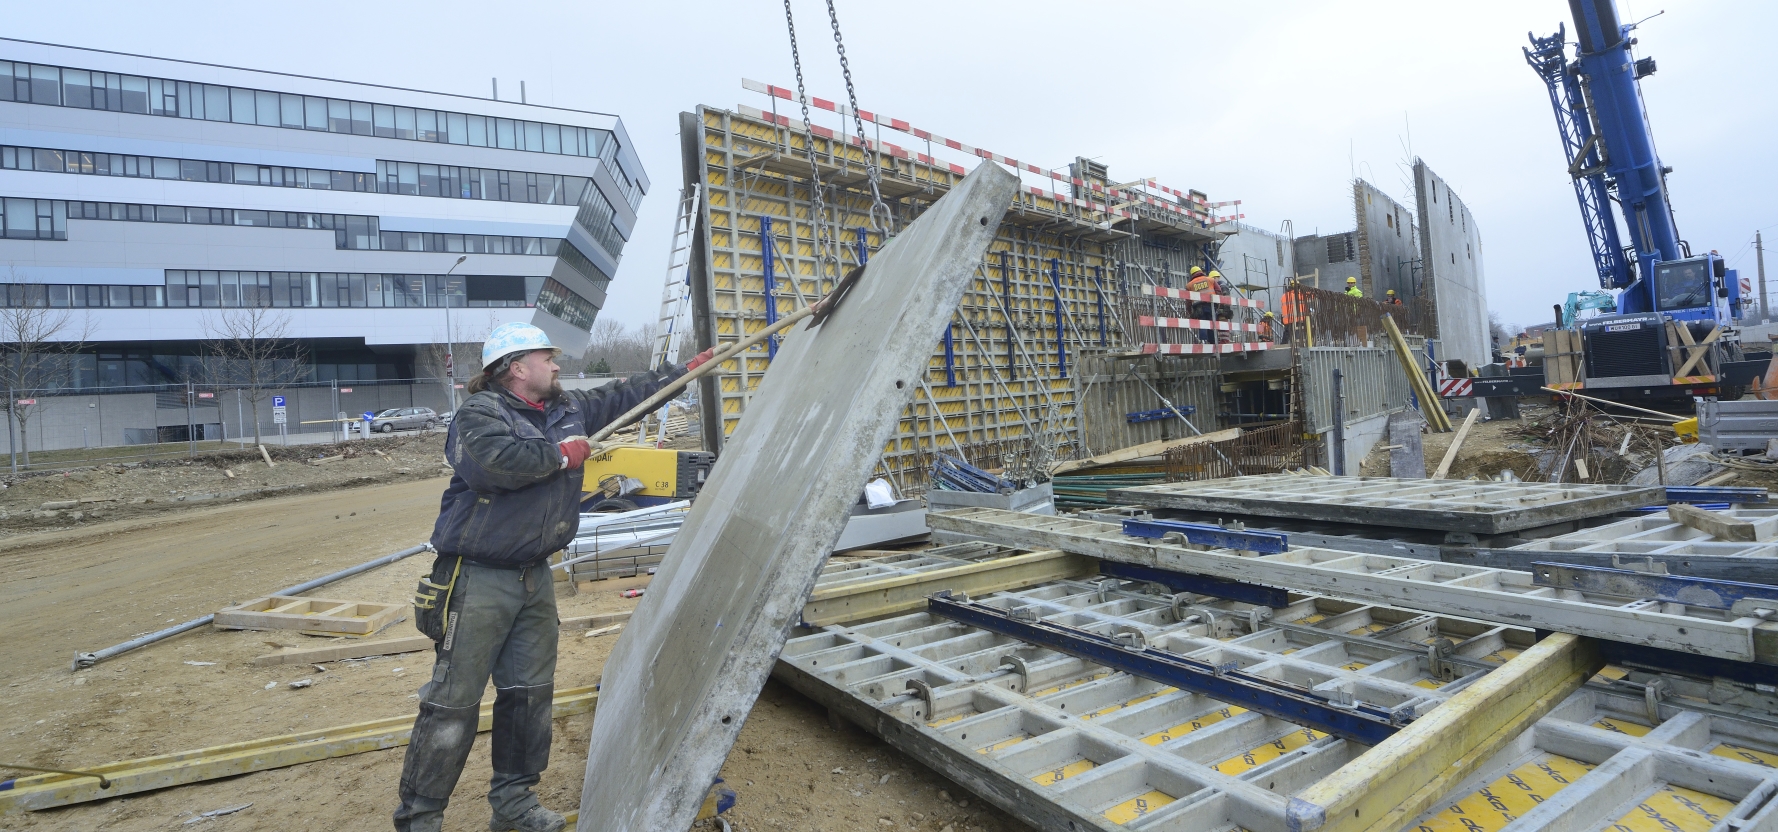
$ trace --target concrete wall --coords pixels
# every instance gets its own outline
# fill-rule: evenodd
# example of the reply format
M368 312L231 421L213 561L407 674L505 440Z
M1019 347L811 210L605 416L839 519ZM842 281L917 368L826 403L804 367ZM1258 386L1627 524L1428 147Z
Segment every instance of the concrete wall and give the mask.
M1487 363L1490 356L1488 313L1479 229L1471 213L1449 186L1420 160L1416 158L1415 173L1418 211L1421 217L1420 248L1424 255L1425 284L1430 287L1437 311L1441 360L1460 359L1475 368Z
M1382 299L1388 290L1394 290L1403 300L1419 293L1417 266L1420 256L1413 211L1367 181L1358 178L1353 184L1360 285L1368 298Z
M1310 281L1310 285L1320 288L1339 291L1344 289L1346 277L1359 277L1360 271L1357 256L1357 236L1355 232L1343 232L1338 234L1302 236L1294 241L1293 263L1295 274L1309 281L1311 275L1319 275L1318 279Z
M1273 291L1268 295L1258 291L1252 292L1256 297L1268 301L1268 308L1275 308L1277 297L1289 276L1294 273L1295 255L1294 243L1290 238L1243 223L1225 223L1216 227L1222 230L1231 230L1235 232L1223 240L1217 254L1223 274L1235 285L1248 284L1267 287Z

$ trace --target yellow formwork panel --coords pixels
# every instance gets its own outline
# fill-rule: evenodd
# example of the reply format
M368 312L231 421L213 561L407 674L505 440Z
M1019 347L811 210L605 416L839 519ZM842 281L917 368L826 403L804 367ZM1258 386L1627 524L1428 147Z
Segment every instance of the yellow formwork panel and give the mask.
M1496 832L1571 784L1594 767L1588 764L1559 755L1545 754L1519 767L1418 825L1419 832Z
M1138 819L1174 801L1173 797L1157 790L1152 790L1120 803L1105 811L1102 816L1115 823L1125 824Z
M1733 760L1752 763L1768 767L1778 767L1778 754L1754 749L1724 742L1717 745L1709 750L1711 754Z
M1245 712L1246 709L1236 706L1229 706L1199 716L1142 738L1143 742L1149 745L1159 745L1170 740L1204 728Z
M1045 770L1029 779L1041 785L1053 785L1061 782L1068 778L1096 768L1098 764L1091 760L1082 758L1056 768Z
M1308 728L1299 728L1279 738L1252 748L1242 754L1214 764L1212 768L1224 774L1235 775L1271 761L1327 735Z

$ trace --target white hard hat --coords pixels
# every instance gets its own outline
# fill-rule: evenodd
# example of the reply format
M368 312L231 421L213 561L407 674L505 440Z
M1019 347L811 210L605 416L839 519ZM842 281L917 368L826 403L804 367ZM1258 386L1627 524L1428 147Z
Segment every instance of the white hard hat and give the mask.
M543 349L556 350L541 328L527 323L512 322L501 325L492 331L484 343L480 365L485 370L510 355Z

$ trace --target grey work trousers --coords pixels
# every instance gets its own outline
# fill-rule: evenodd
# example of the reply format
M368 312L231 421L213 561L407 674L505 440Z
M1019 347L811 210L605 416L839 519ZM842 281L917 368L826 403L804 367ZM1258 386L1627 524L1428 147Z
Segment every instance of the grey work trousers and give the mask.
M447 609L445 639L435 645L436 659L431 679L419 689L420 709L407 749L400 782L401 804L394 815L397 830L407 829L413 820L443 812L461 774L475 737L481 699L491 676L496 690L492 731L492 779L488 797L496 817L516 818L538 802L531 789L547 766L552 732L553 681L557 656L558 622L552 575L546 565L514 570L487 568L464 561Z

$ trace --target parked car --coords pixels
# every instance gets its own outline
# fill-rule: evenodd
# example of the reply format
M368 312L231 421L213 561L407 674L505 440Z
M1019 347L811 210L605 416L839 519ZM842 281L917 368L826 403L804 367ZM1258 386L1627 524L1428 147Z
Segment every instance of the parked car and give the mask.
M389 434L398 429L423 429L430 430L439 424L438 414L430 408L422 407L389 409L377 414L372 421L372 430Z
M449 427L453 420L454 416L454 411L448 411L440 416L440 426Z

